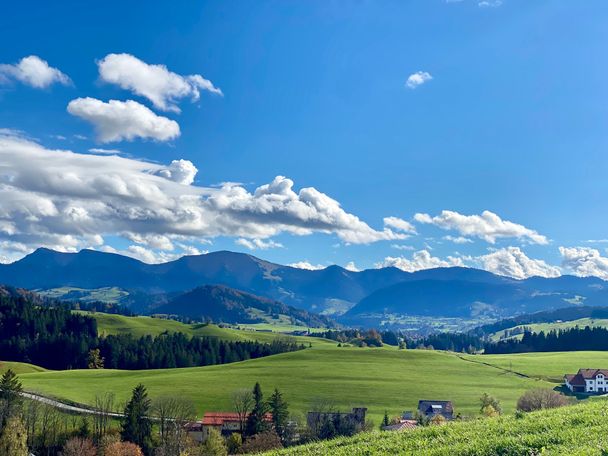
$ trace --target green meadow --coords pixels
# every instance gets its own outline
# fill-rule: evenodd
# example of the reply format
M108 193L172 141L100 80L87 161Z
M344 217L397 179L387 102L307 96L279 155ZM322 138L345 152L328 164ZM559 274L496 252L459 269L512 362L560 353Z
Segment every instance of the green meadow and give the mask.
M463 357L447 352L419 350L399 350L389 347L375 349L371 348L339 347L329 343L318 343L305 350L231 364L191 368L140 371L84 370L24 373L20 376L26 389L77 402L91 404L97 392L113 391L119 400L125 400L134 386L139 383L146 384L152 396L171 394L189 398L196 404L198 412L230 409L230 392L239 388L249 388L258 380L268 395L275 386L283 391L294 412L304 413L313 400L322 399L344 409L354 406L367 406L372 419L378 423L386 409L391 416L415 408L419 399L453 400L457 413L475 416L478 412L478 400L483 391L495 396L503 403L505 411L513 411L518 397L526 390L536 387L553 387L557 385L540 378L527 378L505 371L512 359L514 370L526 370L530 372L543 372L542 365L548 361L545 354L539 354L522 357L518 355ZM574 371L580 367L607 365L608 357L602 353L556 353L546 369L552 379L561 373Z
M98 334L103 335L130 334L136 337L148 335L156 336L165 333L173 333L180 332L190 336L209 337L216 337L226 340L238 341L253 340L261 342L270 342L278 337L284 337L282 333L269 331L266 325L258 328L240 329L224 328L211 324L187 324L168 319L143 316L131 317L120 315L102 313L80 312L96 319L98 327ZM295 336L299 343L319 343L319 339ZM299 326L300 330L307 329Z

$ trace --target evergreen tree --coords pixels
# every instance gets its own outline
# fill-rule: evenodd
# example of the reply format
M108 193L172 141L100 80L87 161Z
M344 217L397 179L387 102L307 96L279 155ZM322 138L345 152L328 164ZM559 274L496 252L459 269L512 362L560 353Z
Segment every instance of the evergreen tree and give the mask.
M250 437L266 430L268 426L264 418L269 409L263 399L263 395L260 384L256 382L252 392L254 401L253 407L248 417L246 425L246 435Z
M2 416L0 416L0 425L3 425L16 411L19 407L22 399L21 397L22 387L21 383L14 372L10 369L4 373L0 379L0 400L2 400L4 404L4 410L2 410Z
M269 410L272 415L272 421L276 432L282 441L285 439L289 415L288 408L288 403L284 400L281 392L276 387L269 400L268 405Z
M388 413L385 409L385 411L382 423L381 428L383 428L390 425L390 420L388 414Z
M121 433L123 440L136 444L143 448L146 455L149 451L150 447L152 427L149 417L151 402L148 396L147 391L144 385L138 384L134 389L130 400L125 407Z
M21 419L17 417L11 417L6 423L0 435L0 456L28 456L27 439L27 433L24 425Z

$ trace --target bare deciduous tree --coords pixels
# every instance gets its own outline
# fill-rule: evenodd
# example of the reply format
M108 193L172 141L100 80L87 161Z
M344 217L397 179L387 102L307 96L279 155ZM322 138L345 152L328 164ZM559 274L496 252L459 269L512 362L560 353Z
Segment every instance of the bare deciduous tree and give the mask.
M152 412L158 419L159 434L161 445L168 454L180 454L186 449L188 442L187 433L184 426L186 423L193 420L196 414L195 408L191 401L180 397L170 396L163 396L154 400L152 407Z
M96 395L95 400L95 407L100 413L93 415L93 431L96 442L99 442L103 435L107 433L110 426L111 418L111 414L114 410L114 393L104 393Z
M241 389L235 390L232 394L232 402L234 411L237 413L239 421L240 429L241 433L244 432L247 417L252 408L254 404L254 400L253 395L251 390L247 389Z

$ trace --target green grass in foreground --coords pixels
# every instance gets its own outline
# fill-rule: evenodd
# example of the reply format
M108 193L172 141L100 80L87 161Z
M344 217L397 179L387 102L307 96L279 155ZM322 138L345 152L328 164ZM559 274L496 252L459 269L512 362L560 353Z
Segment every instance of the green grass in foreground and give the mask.
M488 419L481 419L470 422L456 422L440 426L431 426L403 432L378 432L365 433L349 438L343 438L297 447L265 454L276 456L326 456L409 455L438 456L467 455L484 456L506 455L515 456L545 455L602 456L608 453L608 403L604 400L598 400L579 405L531 413L519 419L512 416Z
M186 324L173 320L143 316L129 317L121 315L101 313L81 312L90 316L97 320L99 335L131 334L136 337L148 335L156 336L166 332L174 333L179 332L192 336L206 337L216 337L226 340L238 341L251 340L262 342L270 342L278 337L285 336L279 333L221 328L217 325L195 324ZM319 338L296 337L299 343L320 343Z
M486 365L466 361L453 354L442 352L418 350L399 351L393 348L338 348L333 344L321 343L305 350L231 364L193 368L137 371L95 370L76 370L25 374L20 377L27 389L82 403L91 403L98 392L113 391L119 401L125 400L135 385L141 382L148 387L151 397L169 394L189 398L196 404L198 412L231 409L230 393L237 388L250 388L259 380L267 396L275 386L283 392L293 412L304 413L314 398L322 398L344 409L354 406L367 406L372 419L378 424L386 409L392 416L415 408L419 399L453 400L457 412L469 415L478 414L478 400L481 393L488 392L501 400L506 411L512 411L519 396L528 389L540 386L554 386L543 381L523 378ZM571 357L569 371L579 364Z
M537 333L542 331L546 333L552 330L557 330L570 329L577 326L583 328L587 326L594 327L603 327L608 328L608 319L583 318L577 320L549 323L543 323L520 325L507 329L512 330L516 328L520 328L524 327L529 328L532 332ZM494 341L499 341L505 330L502 330L494 333L489 337ZM513 338L522 339L523 334L512 336Z

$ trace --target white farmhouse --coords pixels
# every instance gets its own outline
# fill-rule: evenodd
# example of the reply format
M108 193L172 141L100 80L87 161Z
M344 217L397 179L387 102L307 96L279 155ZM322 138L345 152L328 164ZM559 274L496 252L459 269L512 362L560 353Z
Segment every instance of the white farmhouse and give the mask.
M600 394L608 393L608 369L579 369L578 374L566 374L564 377L566 386L571 391L576 393L577 392Z

